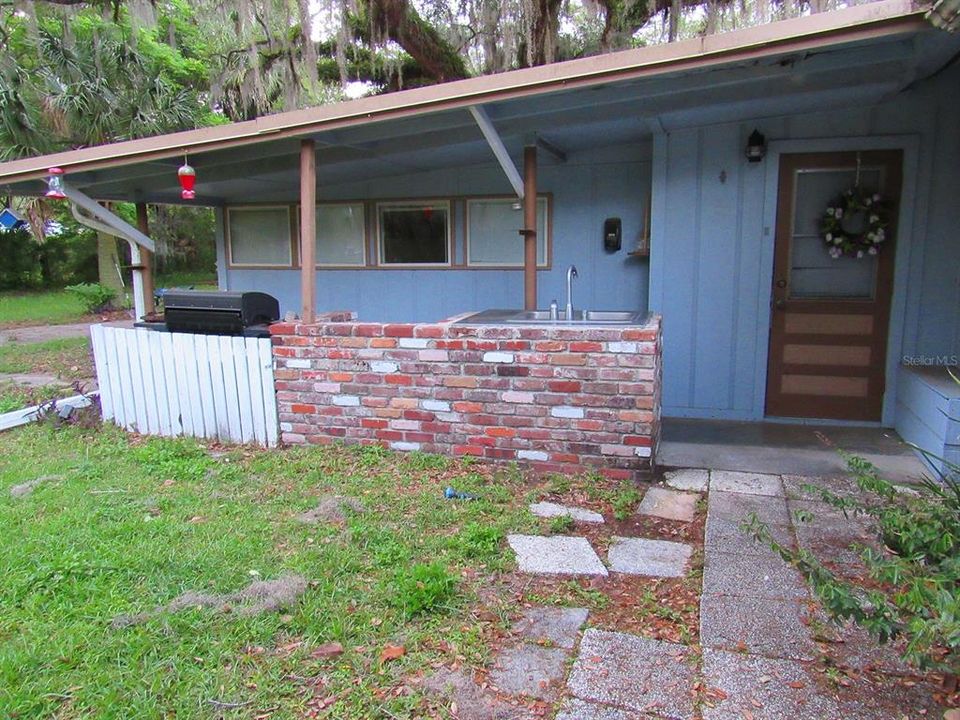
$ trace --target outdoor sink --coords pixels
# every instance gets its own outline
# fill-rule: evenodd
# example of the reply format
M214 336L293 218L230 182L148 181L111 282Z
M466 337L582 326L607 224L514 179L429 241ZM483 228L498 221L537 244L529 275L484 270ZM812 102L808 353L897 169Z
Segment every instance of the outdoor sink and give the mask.
M503 310L497 309L478 312L458 320L455 324L476 325L529 325L534 324L563 325L643 325L646 321L646 314L638 311L603 310L574 310L572 318L568 319L564 310L559 311L556 319L551 319L550 310Z

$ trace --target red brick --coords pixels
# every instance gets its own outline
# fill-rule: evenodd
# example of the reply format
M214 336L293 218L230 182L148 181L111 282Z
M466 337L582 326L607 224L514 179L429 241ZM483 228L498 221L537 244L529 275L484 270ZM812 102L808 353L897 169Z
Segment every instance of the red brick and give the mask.
M297 414L315 414L317 411L317 406L310 404L295 403L290 406L290 411Z
M398 345L396 339L390 338L375 337L370 342L370 348L394 348Z
M603 348L602 344L598 342L592 342L574 341L576 342L571 342L569 348L571 352L584 352L588 353L595 352L601 352Z
M551 356L549 360L550 364L563 365L586 365L586 357L584 354L562 353L558 353Z
M504 438L516 436L516 429L509 427L490 427L485 430L485 432L488 436L497 437L504 437Z
M411 324L392 324L383 326L383 332L386 337L413 337L414 329L415 326Z
M413 385L413 379L408 375L392 374L384 376L384 379L387 384L394 385Z
M651 438L647 436L642 436L628 435L624 437L624 444L631 446L651 447Z
M362 418L361 423L362 427L376 429L382 429L387 427L388 423L386 420L374 418Z
M354 373L334 372L330 372L328 379L333 382L352 382L354 378Z
M453 449L455 455L460 455L483 456L484 450L483 446L471 445L455 445Z
M444 334L444 330L441 326L431 325L425 325L423 326L417 326L414 331L415 333L415 337L422 338L442 338Z
M462 376L445 376L443 383L444 385L449 387L470 388L474 388L478 387L478 381L476 377Z
M554 381L548 382L548 387L551 392L568 393L576 393L581 391L581 383L577 381L567 380L558 380Z
M568 344L556 341L548 341L544 342L535 343L534 350L538 352L559 352L567 349L567 345Z
M482 403L475 402L464 401L460 402L454 402L452 407L455 412L464 413L477 413L482 411L483 407Z

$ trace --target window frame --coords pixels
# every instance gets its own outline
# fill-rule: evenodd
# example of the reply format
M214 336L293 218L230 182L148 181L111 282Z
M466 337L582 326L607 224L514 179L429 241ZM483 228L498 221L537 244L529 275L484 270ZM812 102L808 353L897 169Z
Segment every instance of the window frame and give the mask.
M232 205L226 206L224 214L224 229L227 259L228 268L247 269L286 269L297 268L299 264L296 220L289 204L280 203ZM280 210L285 210L287 214L288 252L288 261L284 263L239 263L234 261L233 234L233 223L231 215L234 211L267 210Z
M412 198L408 199L381 201L375 201L376 263L376 268L383 269L399 268L404 269L431 269L450 268L454 266L454 256L455 250L453 241L454 227L453 198ZM447 261L440 263L394 263L385 261L382 210L392 207L411 208L442 207L447 212L446 235Z
M352 264L316 262L315 267L327 269L349 269L353 270L370 268L370 257L369 246L370 242L368 208L368 203L363 200L339 200L327 202L317 202L315 206L315 235L320 225L316 216L316 209L323 207L350 206L360 206L363 225L361 239L363 250L363 258L361 262Z
M476 201L495 201L500 200L514 203L519 201L522 205L522 200L518 200L515 195L471 195L464 198L464 257L463 266L472 270L514 270L525 268L523 261L517 264L501 263L497 264L472 262L470 258L470 205ZM552 268L552 253L553 237L552 218L553 202L552 193L538 193L537 197L538 205L541 200L546 202L545 225L545 250L543 263L537 262L537 270L548 270ZM523 210L517 211L522 214Z

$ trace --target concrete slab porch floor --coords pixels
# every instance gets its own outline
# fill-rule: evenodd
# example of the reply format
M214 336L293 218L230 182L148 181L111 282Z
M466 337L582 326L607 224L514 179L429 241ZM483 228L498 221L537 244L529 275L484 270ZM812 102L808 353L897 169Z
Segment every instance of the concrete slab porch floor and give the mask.
M776 423L772 422L742 422L664 418L657 464L666 468L681 467L779 474L791 474L822 477L845 472L845 463L837 452L838 448L865 458L877 466L883 476L897 483L915 482L926 470L917 456L892 429L876 427Z

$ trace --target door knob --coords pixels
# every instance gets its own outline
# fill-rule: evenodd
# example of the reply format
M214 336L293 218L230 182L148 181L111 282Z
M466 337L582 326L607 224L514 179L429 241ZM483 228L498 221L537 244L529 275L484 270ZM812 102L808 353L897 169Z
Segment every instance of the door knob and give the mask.
M786 287L786 280L781 278L781 279L777 279L776 286L781 289Z
M786 306L786 301L783 299L777 299L774 304L776 309L783 310Z

